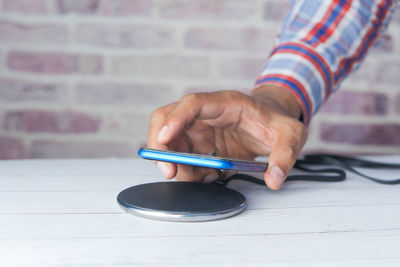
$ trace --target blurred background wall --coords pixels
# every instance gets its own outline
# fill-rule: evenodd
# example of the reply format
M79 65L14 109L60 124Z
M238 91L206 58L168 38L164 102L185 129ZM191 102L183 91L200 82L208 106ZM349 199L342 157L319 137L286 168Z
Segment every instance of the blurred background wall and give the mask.
M134 156L138 147L145 144L149 116L153 109L177 99L186 92L234 89L249 93L254 83L279 31L282 19L289 6L289 0L58 0L0 0L0 159L20 158L125 157ZM387 33L383 35L359 71L344 83L340 92L332 96L310 125L310 137L306 147L307 151L319 150L344 153L400 153L400 15L398 10Z

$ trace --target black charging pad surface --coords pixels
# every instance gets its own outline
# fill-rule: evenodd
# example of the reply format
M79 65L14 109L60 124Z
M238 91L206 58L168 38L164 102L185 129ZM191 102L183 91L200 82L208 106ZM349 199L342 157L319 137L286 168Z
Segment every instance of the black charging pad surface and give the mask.
M187 182L158 182L138 185L128 188L120 192L117 198L119 205L128 212L139 216L154 219L169 221L208 221L221 219L233 216L241 212L246 208L247 202L243 195L236 191L216 183L210 184Z

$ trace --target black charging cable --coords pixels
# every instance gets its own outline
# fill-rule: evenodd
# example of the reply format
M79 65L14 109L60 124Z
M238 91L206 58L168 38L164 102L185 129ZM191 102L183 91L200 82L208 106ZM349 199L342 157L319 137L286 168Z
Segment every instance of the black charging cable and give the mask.
M371 169L396 169L400 170L400 164L381 163L372 161L338 155L326 154L308 154L302 159L298 159L293 167L306 173L303 174L289 175L285 181L295 181L297 180L323 182L340 182L346 180L346 174L345 170L349 171L374 182L382 184L400 184L400 179L381 179L367 175L358 171L353 167L359 167ZM226 186L231 180L241 180L260 185L265 185L264 180L245 174L236 174L228 178L218 182ZM310 168L308 166L329 166L332 168L317 168L319 169Z

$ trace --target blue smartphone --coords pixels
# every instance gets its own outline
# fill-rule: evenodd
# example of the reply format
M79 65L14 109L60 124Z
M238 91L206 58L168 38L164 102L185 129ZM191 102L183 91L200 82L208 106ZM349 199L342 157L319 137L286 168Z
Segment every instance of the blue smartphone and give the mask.
M138 155L144 159L161 161L179 164L189 165L193 166L226 170L230 170L248 172L265 172L268 166L268 164L264 162L250 161L239 160L219 157L196 154L179 152L164 150L159 150L146 148L142 148L138 150Z

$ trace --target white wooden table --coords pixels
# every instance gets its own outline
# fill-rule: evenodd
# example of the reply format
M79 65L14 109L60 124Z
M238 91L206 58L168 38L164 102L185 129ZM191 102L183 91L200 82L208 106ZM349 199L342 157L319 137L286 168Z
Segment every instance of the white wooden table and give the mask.
M400 266L400 186L386 186L373 183L350 174L348 180L340 183L293 182L285 184L282 190L273 192L263 187L240 181L233 181L229 186L242 192L248 198L248 207L241 215L220 221L196 223L177 223L149 220L124 213L117 204L116 197L121 190L140 183L164 181L153 163L138 159L106 159L102 160L46 160L0 161L0 266L134 266L150 265L191 266L195 265L222 266ZM400 176L400 172L379 171L373 174L393 178ZM399 162L400 157L375 157L386 161Z

